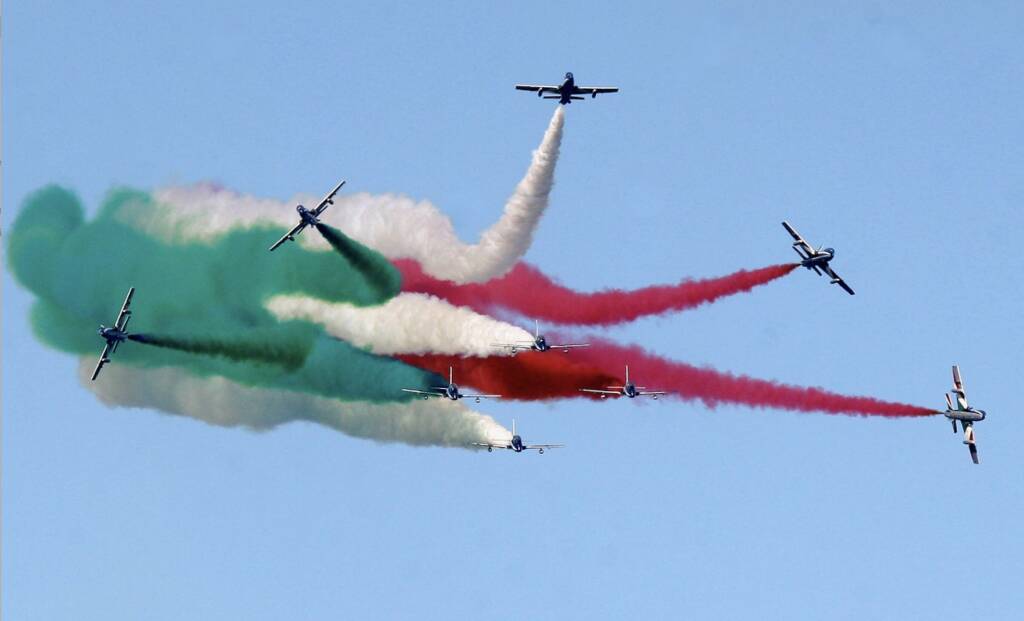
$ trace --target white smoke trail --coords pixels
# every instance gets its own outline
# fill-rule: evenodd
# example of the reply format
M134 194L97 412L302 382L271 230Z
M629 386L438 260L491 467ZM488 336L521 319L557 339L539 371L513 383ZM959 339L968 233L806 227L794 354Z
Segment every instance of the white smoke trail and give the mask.
M280 320L305 320L321 325L331 335L379 355L431 353L470 356L509 355L509 350L493 347L497 343L531 342L534 338L528 331L426 294L402 293L381 305L372 307L358 307L345 303L333 303L302 295L280 295L267 299L265 307Z
M478 244L464 244L457 236L450 220L431 203L393 194L373 195L362 193L339 196L322 218L351 237L391 258L411 258L417 260L430 275L459 283L483 282L506 273L523 255L530 246L535 228L549 203L564 125L564 111L558 106L526 173L507 202L502 217L482 234ZM236 228L271 225L281 228L292 227L297 221L294 204L316 202L321 196L303 195L287 203L240 194L208 184L160 189L154 192L154 199L165 208L155 210L146 205L126 204L118 215L122 220L150 234L173 241L209 240ZM327 244L320 236L307 231L298 238L305 246L327 249Z
M245 427L255 430L267 430L282 424L297 421L315 422L352 436L383 442L398 442L411 445L471 448L471 442L508 441L512 434L492 418L453 402L437 399L388 404L340 401L298 392L248 387L220 377L198 377L178 368L143 369L115 363L105 368L100 381L89 381L94 360L83 358L79 365L79 380L108 406L149 408L172 414L183 415L222 427Z

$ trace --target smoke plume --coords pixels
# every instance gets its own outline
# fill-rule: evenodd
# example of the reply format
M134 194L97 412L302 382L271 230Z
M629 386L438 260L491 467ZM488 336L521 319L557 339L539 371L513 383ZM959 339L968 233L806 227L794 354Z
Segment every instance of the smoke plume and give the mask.
M352 240L343 233L326 224L318 223L316 228L337 252L347 260L351 266L364 276L368 285L377 291L381 300L388 299L398 294L401 284L401 277L397 269L380 254Z

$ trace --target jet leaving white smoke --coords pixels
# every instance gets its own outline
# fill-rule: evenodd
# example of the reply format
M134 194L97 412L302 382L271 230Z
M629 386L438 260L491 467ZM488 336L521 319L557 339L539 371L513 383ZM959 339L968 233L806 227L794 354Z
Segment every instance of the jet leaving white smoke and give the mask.
M94 360L84 357L79 363L79 377L82 384L94 392L101 401L110 406L151 408L168 413L186 416L222 427L245 427L255 430L267 430L282 424L297 421L315 422L349 435L384 442L399 442L411 445L472 448L471 443L492 440L509 441L512 434L492 418L450 401L435 399L396 403L345 402L298 392L248 387L220 377L199 377L178 368L143 369L117 364L105 368L102 382L89 381Z
M270 298L265 304L266 308L280 320L305 320L321 325L330 334L354 345L382 355L431 353L470 356L509 355L509 350L493 347L497 343L532 342L533 336L527 331L426 294L402 293L381 305L373 307L358 307L345 303L334 303L299 295L281 295Z
M431 203L391 194L375 195L364 193L339 196L323 216L325 222L390 258L411 258L417 260L429 275L459 283L483 282L506 273L523 255L531 243L534 231L549 202L564 126L564 108L558 106L526 173L506 203L502 217L482 234L479 243L465 245L457 236L450 220ZM287 203L240 194L208 184L185 187L172 187L154 191L154 198L165 208L155 210L148 206L124 205L118 215L122 220L148 233L176 241L213 238L233 229L269 224L284 228L293 226L296 222L295 203L315 204L321 197L304 195ZM319 236L307 230L298 240L307 246L327 249L327 243Z

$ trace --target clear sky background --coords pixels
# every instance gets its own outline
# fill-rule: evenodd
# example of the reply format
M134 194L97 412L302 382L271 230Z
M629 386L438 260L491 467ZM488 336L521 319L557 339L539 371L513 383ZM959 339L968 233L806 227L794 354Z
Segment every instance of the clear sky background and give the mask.
M982 465L975 467L945 419L888 420L704 405L680 401L480 405L508 426L514 416L527 441L569 444L542 456L381 445L302 423L259 434L143 410L107 409L77 383L73 357L45 348L28 332L29 295L3 272L3 615L10 619L247 619L508 617L577 618L1016 619L1024 609L1022 345L1024 193L1024 10L1020 3L766 3L762 6L620 3L374 3L44 2L5 2L3 66L3 224L9 225L28 192L55 181L76 190L93 212L111 186L155 187L208 180L263 197L321 194L343 175L350 191L399 192L440 205L468 241L495 220L548 123L554 103L512 90L514 82L555 82L570 69L582 83L619 85L621 93L571 105L551 205L527 258L572 286L588 289L639 286L792 260L784 218L813 242L837 247L836 268L858 292L854 298L803 270L763 288L701 309L616 328L610 334L688 363L940 408L953 362L961 365L972 402L990 413L977 429Z

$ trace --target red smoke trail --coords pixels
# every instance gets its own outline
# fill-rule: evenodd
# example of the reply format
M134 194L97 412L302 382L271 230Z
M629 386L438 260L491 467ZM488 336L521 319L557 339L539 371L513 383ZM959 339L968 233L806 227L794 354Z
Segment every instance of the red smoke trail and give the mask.
M591 339L592 346L580 351L580 360L609 371L616 371L626 364L630 365L631 378L653 390L666 390L674 393L667 396L690 400L700 400L712 408L721 403L740 404L756 407L767 407L809 412L815 411L836 414L896 417L935 415L935 410L868 397L842 395L819 388L795 386L728 373L667 360L648 352L637 346L626 347L606 342L595 342Z
M436 372L446 378L449 364L454 367L456 382L484 392L500 394L509 399L536 400L587 396L578 388L598 388L622 384L625 364L630 364L631 380L652 390L665 390L671 393L665 397L700 401L712 408L720 404L740 404L755 407L767 407L797 411L866 416L907 417L932 415L937 412L931 409L867 397L842 395L819 388L795 386L733 374L664 359L635 346L627 347L591 339L591 347L567 354L526 352L513 357L463 358L435 355L404 355L398 357L407 363Z
M551 352L527 352L510 357L500 356L482 358L476 357L464 358L433 354L417 355L401 355L396 357L408 364L435 372L447 380L449 366L453 367L455 382L485 393L499 394L508 399L525 400L540 400L587 396L577 390L582 387L600 388L613 384L622 384L616 374L605 373L589 364L572 359L572 354Z
M714 301L721 297L748 291L785 275L794 270L797 264L780 264L750 271L742 270L726 276L699 280L684 280L675 285L652 286L630 291L610 289L593 293L580 293L559 284L529 264L520 262L506 275L484 283L459 285L451 282L436 279L424 273L419 264L411 260L399 260L394 262L402 274L402 290L436 295L458 305L470 307L483 313L497 307L512 309L529 317L562 324L607 325L631 321L639 317L686 309Z

